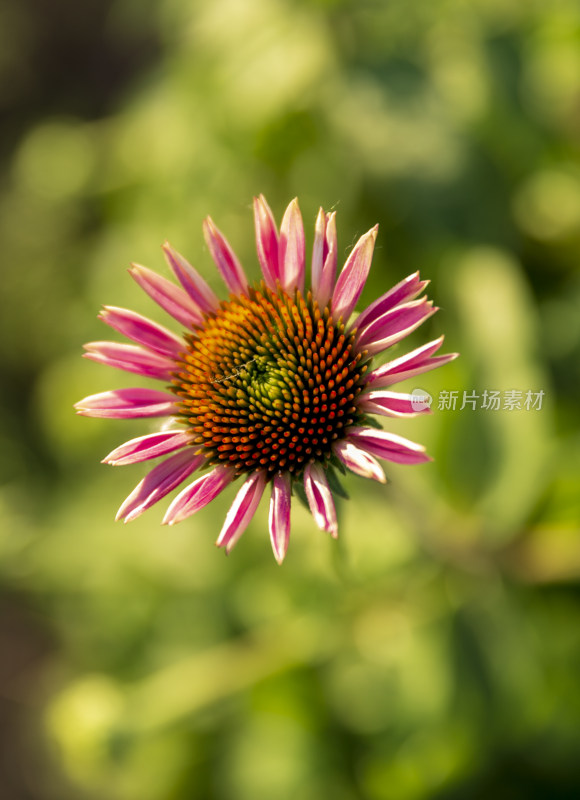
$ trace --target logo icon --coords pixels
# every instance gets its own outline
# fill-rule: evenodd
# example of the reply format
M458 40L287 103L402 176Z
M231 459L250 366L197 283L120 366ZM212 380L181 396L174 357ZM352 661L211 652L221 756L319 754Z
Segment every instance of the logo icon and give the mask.
M418 388L412 390L410 397L411 397L411 406L414 412L419 412L431 407L433 399L426 391Z

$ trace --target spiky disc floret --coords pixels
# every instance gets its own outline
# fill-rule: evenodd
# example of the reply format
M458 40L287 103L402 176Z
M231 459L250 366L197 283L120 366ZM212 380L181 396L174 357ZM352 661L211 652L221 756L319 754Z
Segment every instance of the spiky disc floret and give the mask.
M261 468L271 476L283 470L300 477L308 464L313 461L325 463L330 459L332 442L345 436L346 427L360 424L362 417L355 402L363 387L367 364L366 353L357 351L355 344L356 331L346 333L342 320L334 322L328 306L320 309L310 292L305 299L297 289L291 296L279 287L276 293L263 283L248 290L248 296L232 297L215 312L207 315L203 325L187 336L188 348L173 381L173 389L180 399L180 417L196 435L192 445L202 447L210 464L232 466L239 475Z

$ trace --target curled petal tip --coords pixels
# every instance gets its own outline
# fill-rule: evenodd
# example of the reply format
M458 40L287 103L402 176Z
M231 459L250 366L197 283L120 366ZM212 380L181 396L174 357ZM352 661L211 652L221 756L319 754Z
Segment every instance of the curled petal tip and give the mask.
M236 295L247 292L248 283L243 269L236 255L225 237L214 223L209 215L204 221L202 227L206 244L215 263L228 289Z
M312 254L312 293L321 308L326 306L334 291L336 279L337 243L335 212L327 215L321 207L315 225L315 237Z
M225 487L232 480L235 473L231 468L227 468L220 465L196 480L184 489L174 498L167 511L163 521L170 524L180 522L198 511L214 499ZM201 455L200 462L204 460Z
M164 497L181 483L200 466L202 459L198 457L192 457L190 452L182 451L171 456L153 468L140 482L122 504L117 515L117 519L123 518L127 521L134 519Z
M269 527L271 543L275 559L280 565L284 559L288 546L290 531L291 489L291 480L289 475L280 472L275 475L272 482L272 491L270 500L269 519Z
M114 306L104 306L99 316L101 320L118 332L135 342L159 354L168 356L171 358L177 356L183 347L183 339L163 326L134 311Z
M385 306L389 309L382 313L368 315L368 309L359 316L365 318L362 326L359 330L357 342L360 347L368 351L369 355L373 355L384 350L400 341L422 324L438 310L433 307L433 303L425 298L400 304L389 308L389 303ZM380 312L380 308L375 310Z
M281 278L279 266L279 235L272 212L264 196L262 194L254 198L254 216L257 254L265 281L269 288L276 291L277 287L277 281Z
M290 292L298 288L303 294L304 282L305 248L303 222L297 199L296 197L287 207L281 224L279 240L278 257L278 272L281 284L285 291Z
M200 306L192 299L191 295L168 279L144 266L134 265L133 269L129 269L129 274L154 302L188 329L194 324L203 325L203 317Z
M304 486L311 512L319 528L328 532L336 539L337 533L337 524L334 500L323 467L312 462L306 469L304 475Z
M237 542L249 524L256 510L262 496L266 483L265 472L253 472L246 480L240 489L229 510L217 541L218 545L224 547L228 553Z
M355 444L374 455L392 462L403 464L419 464L431 459L426 455L424 446L395 434L388 433L387 431L368 428L355 427L349 430Z
M166 241L162 247L166 261L186 292L199 308L206 312L211 312L219 306L219 299L207 283L188 261L179 253Z
M350 440L339 442L334 444L333 451L342 463L354 473L366 478L371 478L383 483L387 481L381 466L374 457L364 450L358 447Z
M341 316L346 322L353 310L362 292L368 276L373 256L375 242L378 230L377 224L357 241L346 262L339 276L332 296L333 318L337 321Z

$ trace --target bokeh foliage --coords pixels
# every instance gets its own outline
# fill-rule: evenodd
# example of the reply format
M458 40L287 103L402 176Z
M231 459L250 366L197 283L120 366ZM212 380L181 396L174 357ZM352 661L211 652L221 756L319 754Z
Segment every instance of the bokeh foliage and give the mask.
M0 189L2 379L0 529L0 659L4 721L0 723L4 800L89 800L285 800L416 800L572 798L580 795L580 540L580 273L580 7L575 0L239 0L87 3L82 10L63 0L52 9L31 1L0 9L0 99L7 116L0 143L4 169ZM201 219L210 213L257 278L250 198L264 192L277 215L298 194L310 242L317 206L337 209L341 255L377 220L381 226L373 268L363 299L368 301L410 272L420 268L441 311L412 338L415 345L446 332L446 349L461 351L461 360L419 381L432 395L457 390L458 407L389 428L426 444L436 462L416 468L391 466L386 488L350 478L351 501L340 504L340 541L320 535L306 512L296 504L288 559L280 569L269 551L266 502L231 557L225 559L213 546L233 491L175 529L160 528L160 508L126 527L113 522L114 511L143 474L139 467L112 470L98 463L109 450L147 426L74 417L71 404L86 394L132 383L130 378L80 360L80 344L107 336L94 317L102 302L157 314L124 271L131 260L164 271L159 245L167 238L222 291L201 236ZM460 408L463 391L544 391L542 410L500 411Z

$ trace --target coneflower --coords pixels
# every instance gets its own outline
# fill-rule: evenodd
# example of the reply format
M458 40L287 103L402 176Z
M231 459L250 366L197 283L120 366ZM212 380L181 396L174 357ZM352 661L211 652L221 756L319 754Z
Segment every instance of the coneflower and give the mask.
M290 202L279 230L263 195L254 200L257 252L264 280L251 286L231 246L209 217L203 226L207 246L229 290L229 300L220 300L196 270L166 242L162 250L180 286L148 269L135 264L129 272L144 291L186 329L180 336L132 311L106 306L99 318L136 344L97 341L85 345L87 358L164 382L167 389L125 388L89 396L75 406L80 415L112 418L167 417L172 419L171 429L133 439L118 447L103 460L112 465L125 465L163 457L121 505L116 519L133 520L196 472L204 472L175 497L162 521L170 525L183 520L213 500L232 480L244 479L216 543L229 552L250 522L268 483L271 487L269 526L274 555L281 564L289 542L291 495L304 495L319 528L338 535L333 490L340 489L336 472L346 469L384 483L385 477L377 458L412 465L430 460L423 446L377 428L371 416L408 417L430 412L427 407L418 409L411 395L387 390L391 385L449 362L457 355L434 355L444 341L442 337L373 370L372 357L402 340L437 310L422 294L426 284L416 272L385 293L351 321L351 316L369 273L378 225L359 238L337 279L337 247L335 215L320 210L315 227L310 289L305 290L305 248L303 224L297 200Z

